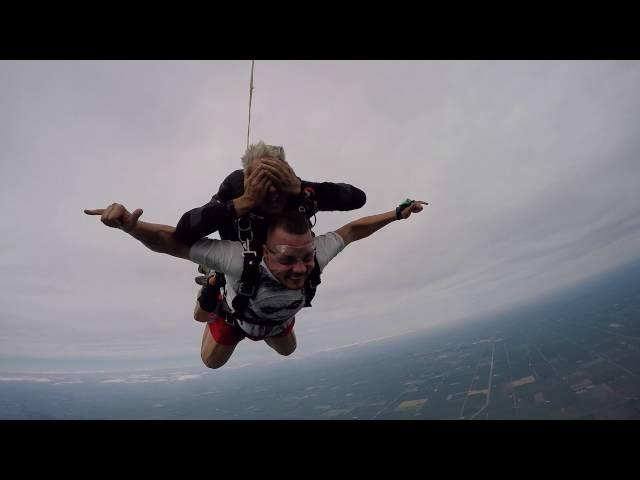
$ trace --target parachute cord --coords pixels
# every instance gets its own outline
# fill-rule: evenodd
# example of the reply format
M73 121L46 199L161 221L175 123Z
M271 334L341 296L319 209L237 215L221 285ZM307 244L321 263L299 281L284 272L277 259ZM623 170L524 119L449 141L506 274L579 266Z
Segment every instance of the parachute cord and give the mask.
M252 93L254 88L253 84L254 68L254 60L252 60L251 75L250 83L249 100L249 114L248 118L247 137L247 150L249 146L249 133L250 129L251 109Z

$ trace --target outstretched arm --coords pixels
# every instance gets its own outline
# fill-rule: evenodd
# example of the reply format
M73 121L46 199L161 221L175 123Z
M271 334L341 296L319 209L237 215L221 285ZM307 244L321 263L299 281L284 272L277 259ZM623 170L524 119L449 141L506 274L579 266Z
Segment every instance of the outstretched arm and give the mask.
M206 204L200 207L197 207L183 214L176 226L175 230L173 234L174 239L185 245L189 246L208 235L217 231L222 231L226 225L232 225L236 217L232 200L226 201L219 200L216 195Z
M310 188L313 192L319 211L347 211L361 208L366 202L366 194L358 188L352 185L344 183L333 183L329 182L315 183L302 180L302 188L306 189Z
M229 231L237 217L245 215L260 205L269 189L273 184L273 176L263 164L256 168L245 178L243 170L237 170L231 173L222 183L218 191L208 203L184 213L177 224L173 237L181 243L190 246L202 238L219 230L222 239L232 235Z
M394 221L398 220L396 210L376 215L364 217L356 220L340 228L336 231L345 242L345 246L350 243L367 237L388 224ZM409 205L400 210L399 214L402 219L406 219L413 213L417 213L423 210L423 205L428 205L428 203L417 200L411 202Z
M318 211L346 211L361 208L366 202L366 196L363 191L349 184L325 182L319 183L302 180L297 176L290 165L286 162L275 160L266 160L262 166L269 174L274 186L278 187L282 193L289 197L291 206L296 206L304 200L304 191L311 191L313 200L316 202Z
M105 209L83 210L87 215L101 215L101 221L107 226L120 229L142 242L146 247L156 252L166 254L185 259L189 259L189 247L181 243L174 239L173 234L176 228L166 225L156 224L144 222L138 220L143 213L142 209L137 209L131 213L121 204L114 203Z

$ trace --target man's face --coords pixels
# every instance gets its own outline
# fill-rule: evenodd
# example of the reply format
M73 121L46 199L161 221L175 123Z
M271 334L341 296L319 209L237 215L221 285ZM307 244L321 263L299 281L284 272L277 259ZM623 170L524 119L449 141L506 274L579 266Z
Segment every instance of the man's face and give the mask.
M287 202L286 195L280 192L276 186L272 185L269 189L264 201L259 208L261 211L267 214L274 214L281 213L284 209ZM273 162L283 162L280 159L271 157L262 157L253 160L245 173L245 179L249 177L253 170L266 160Z
M303 287L305 282L315 265L315 252L313 240L310 230L303 235L287 233L283 229L277 228L269 234L264 249L264 261L271 272L287 289L299 289Z

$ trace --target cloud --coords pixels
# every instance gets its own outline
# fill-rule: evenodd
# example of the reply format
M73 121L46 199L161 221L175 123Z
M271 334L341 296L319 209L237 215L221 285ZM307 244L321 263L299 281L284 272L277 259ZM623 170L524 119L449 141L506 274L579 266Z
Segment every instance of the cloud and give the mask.
M324 212L318 215L318 232L332 230L360 216L391 210L405 195L428 200L429 208L407 221L395 223L349 247L327 267L313 309L301 311L297 324L300 355L391 336L471 316L556 289L637 257L639 249L639 154L640 62L502 61L257 62L250 137L284 145L295 172L304 179L352 183L367 192L367 204L358 212ZM148 251L138 242L82 213L82 209L103 207L115 201L144 210L143 220L174 225L184 211L207 202L227 173L239 167L246 136L248 62L133 62L125 61L57 62L0 62L0 142L0 201L16 207L5 212L4 224L10 226L0 240L0 350L5 357L78 359L78 365L99 358L134 364L160 358L191 358L198 365L202 327L191 319L196 292L194 264ZM243 343L227 368L270 360L274 352L261 344L247 346ZM110 383L178 381L160 377L115 377Z
M18 377L0 377L0 382L24 382L45 383L49 383L53 381L49 378L30 376L20 376Z
M125 377L105 379L100 381L100 383L107 384L115 383L128 384L159 383L167 383L188 381L193 380L202 376L202 374L195 374L174 373L158 376L160 375L146 374L132 374Z

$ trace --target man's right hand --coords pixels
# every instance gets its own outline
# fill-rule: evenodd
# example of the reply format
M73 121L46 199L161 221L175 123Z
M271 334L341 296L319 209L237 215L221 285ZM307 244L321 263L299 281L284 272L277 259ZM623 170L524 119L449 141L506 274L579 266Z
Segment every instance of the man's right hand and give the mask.
M139 217L143 214L143 209L137 209L131 213L121 204L114 203L104 209L95 209L93 210L85 209L84 213L88 215L101 215L101 222L107 226L114 228L118 228L128 233L132 232L136 227Z
M265 168L260 164L252 170L249 176L245 178L244 187L244 194L240 197L233 200L235 210L238 216L245 215L260 205L265 199L271 187L273 187L273 175Z

